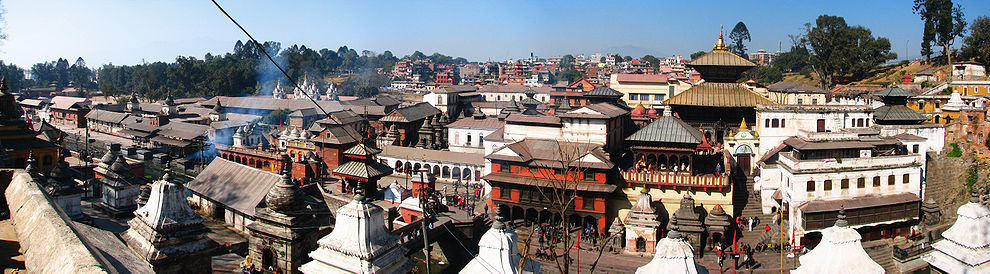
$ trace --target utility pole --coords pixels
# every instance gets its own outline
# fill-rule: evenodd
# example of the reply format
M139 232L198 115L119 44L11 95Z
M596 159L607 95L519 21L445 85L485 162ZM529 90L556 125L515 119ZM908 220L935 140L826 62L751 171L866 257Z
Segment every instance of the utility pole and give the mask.
M427 274L431 273L430 268L430 243L428 237L427 223L430 219L430 206L429 201L427 195L428 192L425 186L420 189L419 199L420 197L420 207L423 211L423 215L421 221L421 225L424 243L423 252L424 251L426 272ZM421 182L425 182L424 172L420 171Z

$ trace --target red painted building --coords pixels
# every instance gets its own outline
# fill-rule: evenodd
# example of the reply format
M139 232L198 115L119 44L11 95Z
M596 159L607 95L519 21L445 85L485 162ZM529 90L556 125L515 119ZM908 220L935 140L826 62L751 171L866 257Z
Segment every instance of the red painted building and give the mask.
M87 124L86 114L90 111L90 101L86 98L61 96L57 96L51 99L51 103L49 109L50 120L51 119L53 123L71 125L80 128L85 128Z
M607 216L610 211L606 206L609 196L618 187L609 183L607 179L611 175L613 167L608 155L600 145L540 139L525 139L501 148L486 157L492 162L492 172L482 178L492 185L492 203L512 219L522 219L528 222L549 222L560 219L552 205L544 196L553 194L553 190L565 190L568 197L576 191L576 198L566 212L567 221L578 227L583 227L588 224L595 225L601 231L605 230ZM569 168L552 168L568 164Z

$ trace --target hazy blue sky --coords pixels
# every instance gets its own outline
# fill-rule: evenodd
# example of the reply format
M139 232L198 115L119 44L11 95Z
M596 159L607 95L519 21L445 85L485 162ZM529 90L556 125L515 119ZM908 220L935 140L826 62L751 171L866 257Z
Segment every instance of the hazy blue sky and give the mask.
M710 50L722 23L728 31L738 21L744 21L752 34L751 51L759 49L776 50L780 41L786 51L790 44L787 35L800 32L803 24L822 14L843 16L850 25L865 25L877 35L890 38L895 52L902 56L917 57L923 23L911 12L911 0L891 1L837 0L825 1L706 1L346 1L287 1L219 0L221 4L258 39L280 41L284 48L296 43L311 47L336 49L341 45L380 52L386 49L401 57L419 49L427 54L438 52L477 61L527 57L532 52L539 56L617 51L624 55L654 54L658 56L687 55L698 50ZM230 51L235 41L246 37L217 10L209 0L169 0L127 1L119 0L62 1L21 0L3 2L7 39L0 44L0 60L26 67L37 62L48 61L63 57L72 61L81 55L91 67L103 64L135 64L143 61L173 61L177 55L202 57L207 51L216 54ZM990 12L990 0L956 0L963 5L967 21Z

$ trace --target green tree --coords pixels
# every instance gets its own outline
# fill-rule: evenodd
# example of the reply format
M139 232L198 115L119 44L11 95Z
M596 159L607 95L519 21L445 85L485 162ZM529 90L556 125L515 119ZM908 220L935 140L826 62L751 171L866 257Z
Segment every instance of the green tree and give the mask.
M567 83L571 83L581 78L582 78L582 74L578 71L574 69L566 69L568 70L563 70L558 73L556 77L557 80L566 82Z
M623 60L621 61L628 62L632 61L633 58L630 56L625 56L621 59Z
M963 58L972 59L985 65L990 65L990 17L982 16L978 16L970 26L969 36L965 37L963 41L963 46L961 50Z
M819 74L821 87L827 89L833 88L837 76L847 76L856 79L864 78L872 69L888 60L895 59L897 54L890 52L890 41L886 38L874 38L870 30L861 26L848 26L842 17L822 15L817 18L815 25L809 23L805 25L806 30L802 42L810 50L810 65Z
M776 67L783 72L796 72L800 71L808 66L808 62L810 55L807 49L800 45L794 45L788 52L784 52L778 55L773 61L773 66Z
M0 74L2 74L2 78L7 80L7 84L11 91L19 91L22 89L27 87L27 81L25 78L24 70L20 68L13 64L6 64L0 59Z
M271 112L262 118L260 122L270 125L278 125L283 124L287 121L288 116L292 111L288 109L278 109Z
M951 47L957 37L961 37L966 31L966 22L960 5L954 5L951 0L915 0L913 8L914 12L920 16L925 25L924 33L922 41L922 54L929 58L931 53L931 45L937 45L941 47L943 55L947 57L947 63L951 63Z
M573 65L576 60L574 56L570 54L569 54L562 56L558 64L558 68L563 70L564 69L572 68Z
M744 43L751 41L750 33L748 29L744 23L740 20L734 27L730 33L728 38L732 41L729 46L729 50L739 56L746 58L746 53L747 49Z
M769 85L783 80L783 75L780 69L776 67L772 66L762 66L755 69L750 70L743 74L743 79L739 79L743 81L748 79L752 79L760 84L765 85Z
M707 53L708 52L702 51L697 51L699 52L692 53L690 56L692 60L696 59L701 56Z

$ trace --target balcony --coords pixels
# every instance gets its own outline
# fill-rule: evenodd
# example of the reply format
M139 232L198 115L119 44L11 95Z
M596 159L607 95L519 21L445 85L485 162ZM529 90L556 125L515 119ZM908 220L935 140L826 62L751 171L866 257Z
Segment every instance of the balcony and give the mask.
M627 183L636 183L661 186L671 186L675 188L682 187L691 187L707 189L710 188L716 188L721 189L729 186L730 181L727 175L717 176L710 174L692 175L688 172L659 171L650 173L640 172L634 172L622 171L621 174Z
M797 159L790 153L781 153L779 159L778 163L794 172L834 171L900 167L916 166L921 164L917 161L919 157L915 154L888 156L880 156L857 158L802 160Z

